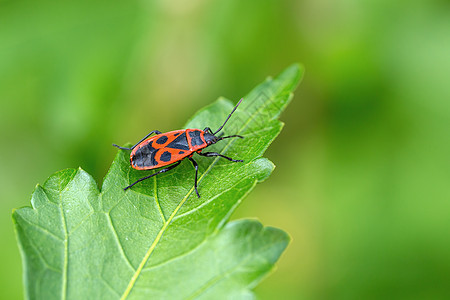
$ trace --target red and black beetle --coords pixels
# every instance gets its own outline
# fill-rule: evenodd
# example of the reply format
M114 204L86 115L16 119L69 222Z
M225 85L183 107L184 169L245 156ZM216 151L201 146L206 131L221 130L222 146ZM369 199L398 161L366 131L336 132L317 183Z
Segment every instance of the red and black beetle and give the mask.
M131 150L130 159L131 167L138 170L149 170L171 165L166 168L140 179L123 189L126 190L137 183L154 176L168 171L179 165L183 159L188 158L192 163L195 169L195 181L194 185L197 196L200 197L197 187L198 169L198 165L192 157L194 153L208 157L212 157L219 156L233 162L243 162L243 160L236 160L215 152L200 152L205 148L223 139L236 137L243 138L243 136L238 135L224 136L226 137L215 136L220 132L242 101L242 98L234 108L220 128L214 132L207 126L204 130L196 129L192 129L178 130L165 133L155 130L151 132L135 145L131 148L121 147L115 144L112 146L125 150ZM154 133L157 134L153 137L147 138Z

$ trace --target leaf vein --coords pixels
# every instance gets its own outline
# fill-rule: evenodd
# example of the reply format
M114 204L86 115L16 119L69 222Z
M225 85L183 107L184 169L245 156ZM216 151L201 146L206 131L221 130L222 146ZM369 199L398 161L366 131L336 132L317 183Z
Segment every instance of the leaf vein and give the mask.
M195 252L195 250L199 248L208 240L206 234L204 238L198 245L197 245L191 249L179 255L172 257L169 259L158 264L145 268L142 272L148 272L152 270L163 266L164 265L188 255L194 252Z
M228 277L237 269L251 259L251 255L247 255L247 257L236 265L225 272L222 273L214 277L207 282L205 284L192 294L185 299L194 299L204 292Z
M120 296L119 292L114 289L102 275L101 274L100 278L103 283L112 291L118 296Z
M81 226L88 218L94 214L94 211L92 211L82 219L79 224L74 227L68 234L69 238L80 226L81 228Z
M257 249L259 253L250 255L248 255L237 264L233 267L226 271L214 277L192 294L188 297L185 299L193 299L195 298L210 288L217 284L221 281L227 278L243 265L256 256L260 257L260 253L271 247L271 245L266 245ZM249 243L251 238L247 235L246 239ZM264 230L264 228L262 228L260 233L261 235Z
M244 177L228 188L222 191L221 193L214 196L209 199L201 204L186 212L175 217L174 220L176 220L188 215L189 215L197 211L203 207L207 205L223 194L231 190L241 183L245 180L248 179Z
M64 239L49 231L49 230L42 226L38 224L32 222L24 218L23 219L24 221L29 224L36 227L38 229L42 232L55 239L61 242L64 242Z
M121 254L121 255L127 264L131 269L131 270L135 272L136 270L131 263L128 257L125 252L121 242L119 238L116 230L113 223L112 222L111 215L110 217L109 213L105 213L106 217L107 217L108 225L110 228L113 234L117 245Z
M32 248L35 249L36 252L38 256L45 266L48 269L58 273L61 273L61 269L60 271L58 268L51 266L51 264L47 262L47 261L42 254L38 247L33 243L31 238L29 237L28 236L28 240ZM24 234L27 235L25 232L24 230Z
M67 295L67 287L68 255L68 241L69 237L68 234L67 223L63 207L62 192L61 180L58 182L59 186L59 204L62 222L65 236L64 243L64 256L63 273L62 288L61 295L62 299L66 299Z
M126 194L123 194L117 202L106 212L104 213L109 213L107 214L111 213L114 208L122 202L122 201L126 196Z
M159 211L161 218L164 221L162 222L166 222L166 220L161 207L158 199L157 186L157 176L154 176L154 199L156 203L156 205Z

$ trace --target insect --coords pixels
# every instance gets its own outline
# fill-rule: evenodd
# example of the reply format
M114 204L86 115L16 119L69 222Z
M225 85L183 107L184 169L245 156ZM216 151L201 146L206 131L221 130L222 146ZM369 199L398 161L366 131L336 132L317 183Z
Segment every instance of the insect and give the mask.
M126 190L138 183L149 178L173 169L179 165L183 159L188 158L195 168L195 179L194 184L196 195L200 198L197 186L198 172L198 164L193 158L194 153L208 157L214 157L218 156L233 162L243 162L243 160L236 160L216 152L202 152L203 149L224 139L237 137L242 138L244 136L236 135L232 135L223 137L215 135L220 132L242 101L242 98L228 116L223 124L214 132L208 127L202 130L198 129L192 129L178 130L165 133L155 130L146 135L144 138L131 148L121 147L115 144L112 145L123 150L131 150L130 159L131 167L138 170L150 170L168 166L152 174L139 179L123 189ZM153 134L157 134L155 135L149 138Z

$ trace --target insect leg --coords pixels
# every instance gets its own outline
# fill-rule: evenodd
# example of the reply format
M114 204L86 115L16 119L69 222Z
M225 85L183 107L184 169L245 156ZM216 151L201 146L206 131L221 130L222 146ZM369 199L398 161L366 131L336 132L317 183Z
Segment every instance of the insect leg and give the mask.
M168 167L150 175L139 179L130 185L124 188L124 191L130 188L136 184L142 181L157 175L161 173L167 172L168 171L178 166L181 162L181 161L178 162Z
M213 157L218 156L226 159L233 162L243 162L243 160L236 160L231 158L215 152L208 152L200 153L202 152L197 152L197 154L208 157Z
M189 157L189 159L192 163L195 169L195 180L194 185L196 193L198 197L199 198L200 198L199 191L198 193L197 187L198 171L198 165L195 160L191 157Z
M140 141L130 148L122 147L115 144L112 145L120 149L125 150L132 150L143 141L148 138L151 134L155 133L157 134L161 134L161 132L157 130L153 130L155 131L152 131L148 134L142 139Z

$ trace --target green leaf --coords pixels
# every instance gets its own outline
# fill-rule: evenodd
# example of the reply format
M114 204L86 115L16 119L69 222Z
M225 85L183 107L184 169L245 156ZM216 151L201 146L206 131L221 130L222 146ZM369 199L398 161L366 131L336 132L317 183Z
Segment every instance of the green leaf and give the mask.
M268 79L258 86L245 97L241 105L224 128L225 134L242 134L246 139L227 139L208 148L234 158L243 159L245 163L234 163L218 158L199 157L199 191L202 197L198 199L193 189L194 169L187 159L173 170L144 181L124 192L123 187L154 171L138 171L130 168L128 151L119 151L99 191L93 178L82 170L67 169L54 174L41 186L37 186L32 196L31 206L16 210L13 214L24 266L24 283L27 297L35 299L92 299L229 298L245 298L253 296L251 289L271 270L288 243L289 237L281 230L262 226L258 221L246 220L228 222L231 214L255 185L269 176L275 165L261 156L280 131L283 125L277 118L292 98L292 93L304 73L300 66L294 64L274 79ZM224 98L198 112L187 124L185 128L218 128L233 108L233 104Z

